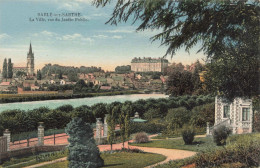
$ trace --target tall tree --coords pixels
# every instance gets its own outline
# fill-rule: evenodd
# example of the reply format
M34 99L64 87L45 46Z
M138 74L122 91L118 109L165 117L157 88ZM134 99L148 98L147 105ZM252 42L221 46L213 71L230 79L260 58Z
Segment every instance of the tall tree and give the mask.
M11 61L11 58L9 58L8 61L8 66L7 73L8 71L7 76L8 78L12 78L13 76L13 65Z
M3 71L2 72L3 78L7 78L7 60L5 57L3 64Z
M124 147L124 142L129 138L129 134L130 118L129 116L132 111L132 105L128 103L124 103L122 106L120 115L119 116L120 132L121 138L123 145L123 149Z
M168 47L166 54L174 55L177 50L184 46L187 51L198 44L202 44L198 51L203 51L208 57L210 63L217 67L214 63L225 64L229 71L223 71L224 76L232 78L226 78L223 82L223 78L218 75L214 79L219 86L213 88L218 90L226 96L232 99L237 96L246 96L251 97L259 94L259 90L254 87L256 81L259 86L259 52L260 40L259 36L260 28L260 2L256 0L254 1L245 0L221 1L210 0L184 1L160 0L153 1L149 0L118 0L115 5L112 16L107 22L108 23L117 25L118 23L127 21L132 18L134 23L140 23L136 30L157 29L162 32L150 38L152 41L157 40L161 40L161 44ZM94 0L94 5L103 7L110 3L112 0ZM238 63L242 66L247 67L237 71L236 75L231 71L234 63ZM234 90L228 90L227 83L235 85ZM249 75L251 79L256 79L258 80L243 80L245 75ZM228 54L224 53L231 48L233 48ZM253 61L243 61L246 58ZM254 68L249 68L252 63ZM241 60L236 62L236 59ZM222 67L217 69L221 70ZM245 40L249 38L251 40ZM239 46L243 46L241 49Z
M129 140L130 134L130 114L132 110L132 106L130 105L128 106L131 107L127 109L124 120L125 134L125 139L128 140ZM128 144L128 148L129 148L129 144ZM129 143L129 141L127 141L128 143Z
M68 140L70 144L68 145L69 153L68 159L69 161L69 167L72 168L86 167L87 168L95 168L100 167L104 165L104 161L103 160L100 156L99 150L95 143L94 137L93 135L93 131L90 125L90 124L82 122L84 121L80 118L73 118L71 122L66 125L68 126L64 129L69 136Z
M42 75L41 70L37 70L37 80L41 80L42 79Z
M115 134L116 121L115 120L115 114L116 108L118 108L116 105L112 110L110 114L109 114L107 118L108 130L108 134L107 138L109 145L110 143L111 149L112 151L112 146L116 135Z

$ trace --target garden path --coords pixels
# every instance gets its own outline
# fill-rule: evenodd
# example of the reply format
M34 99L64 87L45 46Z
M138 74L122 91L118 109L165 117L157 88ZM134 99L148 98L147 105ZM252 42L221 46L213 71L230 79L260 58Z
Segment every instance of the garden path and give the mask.
M196 154L196 152L189 151L185 150L171 149L158 148L144 147L133 146L129 145L129 148L134 149L139 149L145 152L160 154L166 156L166 159L163 161L147 167L147 168L151 168L159 164L162 164L167 162L171 160L183 159L189 157L190 157ZM62 158L48 162L45 162L30 166L26 167L27 168L34 168L53 163L66 160L66 157L65 157L63 158ZM111 149L110 145L98 145L100 151L106 151ZM112 148L113 150L117 149L121 149L123 146L122 142L118 144L113 144ZM124 146L126 148L128 148L128 143L126 142ZM154 136L157 136L157 134L149 136L150 138ZM133 140L129 141L129 142L133 142ZM204 135L200 136L198 137L204 137L202 136Z

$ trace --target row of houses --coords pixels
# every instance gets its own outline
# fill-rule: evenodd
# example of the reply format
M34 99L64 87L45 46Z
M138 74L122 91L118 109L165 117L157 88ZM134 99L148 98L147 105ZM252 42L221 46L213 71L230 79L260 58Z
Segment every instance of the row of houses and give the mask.
M100 86L100 89L105 90L109 90L114 87L118 88L131 89L147 89L156 91L160 90L161 91L163 87L164 89L166 84L167 76L162 76L158 79L152 79L151 75L147 75L143 76L140 74L134 73L118 74L114 73L110 73L98 72L99 73L78 74L79 80L84 80L85 83ZM28 90L29 87L31 91L36 91L40 89L40 86L47 85L75 85L77 82L70 81L66 75L61 76L64 79L56 79L56 74L47 77L41 80L33 79L30 80L22 78L5 79L5 81L0 83L0 91L8 91L12 90L13 91L15 87L25 88ZM47 90L49 88L43 88Z

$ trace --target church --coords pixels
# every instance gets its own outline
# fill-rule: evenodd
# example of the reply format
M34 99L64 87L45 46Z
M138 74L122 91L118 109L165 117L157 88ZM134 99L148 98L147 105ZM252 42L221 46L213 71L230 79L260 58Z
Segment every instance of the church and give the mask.
M18 71L23 72L28 76L34 76L34 53L32 51L32 46L30 42L29 51L27 54L27 66L25 67L13 67L13 72L15 77L16 75L16 74Z

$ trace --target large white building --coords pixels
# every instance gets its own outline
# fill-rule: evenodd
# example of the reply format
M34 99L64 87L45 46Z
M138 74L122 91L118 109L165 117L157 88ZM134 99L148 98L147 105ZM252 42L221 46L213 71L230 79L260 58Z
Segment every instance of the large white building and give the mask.
M137 58L135 57L131 62L131 71L138 72L163 72L164 68L168 67L169 62L168 61L167 59L161 58L150 58L152 57L144 58Z
M252 132L253 120L253 116L252 101L251 99L235 98L234 101L229 103L222 98L220 97L216 97L215 100L215 122L214 126L210 128L207 132L207 134L211 134L213 129L218 127L219 126L224 125L231 128L233 134L237 134L250 133Z

